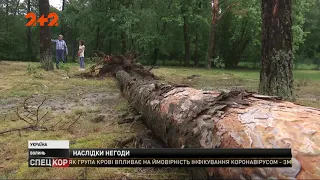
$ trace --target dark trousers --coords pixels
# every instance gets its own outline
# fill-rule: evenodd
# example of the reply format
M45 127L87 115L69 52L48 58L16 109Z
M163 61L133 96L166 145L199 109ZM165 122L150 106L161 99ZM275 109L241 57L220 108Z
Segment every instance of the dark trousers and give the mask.
M65 62L65 50L56 50L56 64L58 65L60 61L60 58L64 64Z

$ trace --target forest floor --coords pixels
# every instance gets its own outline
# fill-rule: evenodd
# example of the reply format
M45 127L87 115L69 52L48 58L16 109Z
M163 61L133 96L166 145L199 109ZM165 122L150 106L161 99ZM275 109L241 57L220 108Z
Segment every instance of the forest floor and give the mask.
M0 179L102 179L111 178L134 179L178 179L188 177L183 169L175 168L68 168L64 169L56 168L28 168L27 160L28 154L27 140L64 139L70 140L71 148L114 148L119 140L148 131L141 122L118 124L121 119L120 115L128 111L127 101L120 97L116 83L112 78L96 79L88 79L78 78L73 75L79 73L77 64L69 64L71 68L69 74L70 78L66 78L66 71L61 69L51 72L47 72L37 68L38 63L13 62L1 61L0 66L0 133L3 131L28 126L26 122L19 120L17 113L17 105L23 111L21 105L27 97L34 96L27 103L31 108L41 103L43 99L47 98L38 114L44 114L45 110L50 110L46 117L52 117L45 125L56 125L53 131L16 131L0 135ZM243 86L246 90L257 91L259 80L259 72L254 70L209 70L189 68L163 67L151 70L167 82L186 84L199 89L229 89L234 86ZM297 102L303 105L320 108L320 71L302 70L294 72ZM96 122L98 116L105 116L102 120ZM196 77L189 77L193 75L199 75Z
M161 68L152 70L155 74L159 76L167 82L178 83L185 84L198 89L209 90L229 90L234 87L238 87L240 86L245 89L256 92L258 91L260 72L257 70L248 70L244 69L234 70L226 70L218 69L210 70L190 68L170 67ZM295 70L293 74L294 74L294 83L295 103L316 108L320 108L320 71L314 70Z
M128 106L126 100L120 97L116 82L111 78L89 80L80 78L72 77L75 74L79 73L77 64L71 64L70 74L71 78L67 79L65 70L56 70L52 72L48 72L35 68L39 64L35 63L9 62L2 61L0 64L0 132L7 130L29 126L26 122L19 120L17 113L17 106L20 106L28 96L34 95L34 98L28 100L27 104L33 106L38 106L46 96L47 99L42 107L43 111L38 114L45 114L44 109L49 111L47 117L53 118L44 125L48 127L57 124L53 131L17 131L0 135L0 169L0 179L105 179L109 178L116 179L180 179L186 177L185 170L177 168L65 168L28 168L27 160L28 158L28 140L40 140L51 139L70 140L70 148L115 148L119 140L147 131L144 125L140 122L133 123L119 124L120 115L128 111ZM95 119L101 115L105 116L104 120L99 122ZM79 116L82 114L78 121L68 128ZM22 115L23 108L21 106L19 110ZM33 71L32 76L27 73ZM28 64L31 64L28 71Z

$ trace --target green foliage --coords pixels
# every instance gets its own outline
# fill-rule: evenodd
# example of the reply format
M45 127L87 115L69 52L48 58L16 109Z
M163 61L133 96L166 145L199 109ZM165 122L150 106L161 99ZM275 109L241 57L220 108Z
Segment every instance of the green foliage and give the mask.
M126 0L116 1L90 0L68 0L63 12L51 7L50 12L57 12L59 16L59 27L51 27L52 39L56 39L59 34L63 34L68 45L70 55L75 62L79 39L85 41L86 49L85 53L86 57L95 57L96 52L101 51L107 54L117 54L132 50L143 56L146 64L154 64L157 60L157 64L172 64L175 59L181 65L185 54L185 45L184 32L188 35L190 49L191 61L198 59L198 65L204 65L208 42L210 24L212 16L211 1L203 0L192 0L188 1L178 0L138 0L130 1ZM217 26L215 47L216 51L215 57L219 57L227 69L237 67L239 63L244 62L251 63L258 67L260 61L261 35L261 2L254 0L223 0L220 5L221 12L226 11L231 3L238 3L228 10L219 21ZM16 1L8 1L8 7L0 6L1 23L0 32L0 59L9 60L38 61L37 55L39 51L39 26L31 27L31 51L27 47L27 27L25 27L26 20L24 16L27 10L26 0L16 7ZM320 25L318 8L320 5L318 0L293 0L293 47L295 56L300 56L299 61L305 58L314 58L317 52L320 52ZM38 14L38 0L31 0L31 11Z
M221 69L225 68L225 65L222 59L218 58L220 57L218 56L213 60L215 65L217 68Z
M227 11L226 10L229 4L240 1L228 0L220 8L225 12L222 18L218 21L217 38L217 44L216 42L217 50L217 55L222 58L227 68L232 68L237 67L240 61L243 56L247 57L244 61L248 61L250 59L248 57L254 57L251 59L260 59L260 41L261 27L261 18L260 16L261 12L260 3L256 1L252 0L241 0L240 3L236 4L231 10Z
M316 57L317 53L320 52L320 19L319 21L320 12L319 10L320 2L316 0L316 4L310 8L310 11L306 12L305 17L305 22L303 27L305 30L305 39L304 44L301 45L298 51L299 54L308 58L312 58Z
M319 1L317 0L293 0L293 25L292 29L293 33L293 51L296 52L299 48L299 46L303 44L307 35L308 34L303 27L306 21L305 14L310 11L310 8L315 5L316 1Z
M66 63L61 63L60 68L66 72L66 76L69 77L70 67L71 66Z
M30 64L28 64L27 69L27 74L30 75L38 73L37 72L37 67Z

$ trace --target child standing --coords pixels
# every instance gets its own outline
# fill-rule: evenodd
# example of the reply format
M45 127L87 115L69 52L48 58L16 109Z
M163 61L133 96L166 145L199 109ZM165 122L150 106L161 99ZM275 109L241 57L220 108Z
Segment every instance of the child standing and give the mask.
M79 49L78 54L80 65L80 69L78 70L85 70L84 58L84 54L85 48L84 42L85 41L81 40L79 42Z

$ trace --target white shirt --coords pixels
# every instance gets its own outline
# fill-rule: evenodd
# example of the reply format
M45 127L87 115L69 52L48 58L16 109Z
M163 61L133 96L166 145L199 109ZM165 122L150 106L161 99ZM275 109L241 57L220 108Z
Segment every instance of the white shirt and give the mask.
M85 46L83 45L81 46L79 46L79 50L82 50L82 52L81 52L79 57L84 57Z

